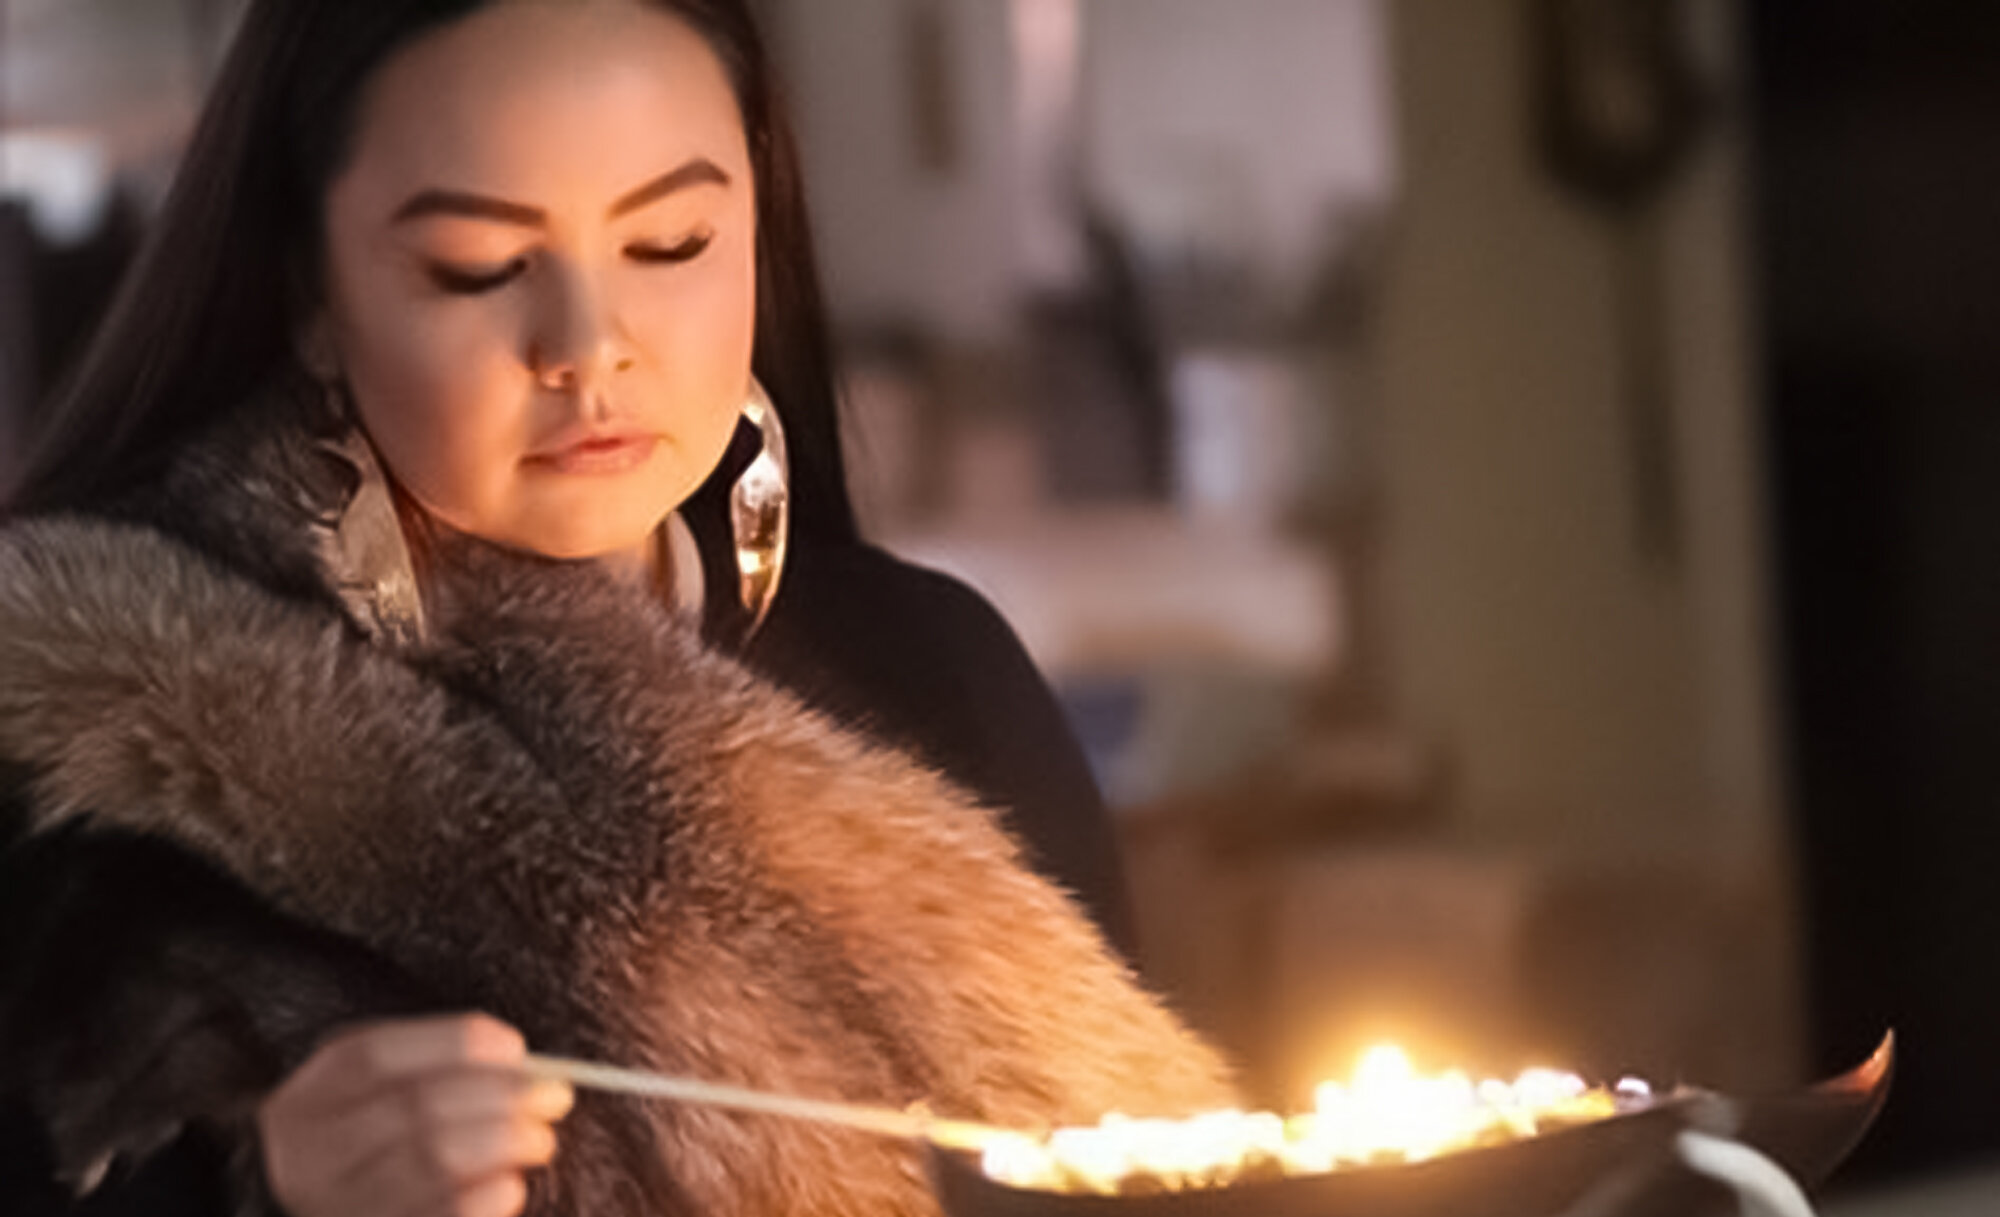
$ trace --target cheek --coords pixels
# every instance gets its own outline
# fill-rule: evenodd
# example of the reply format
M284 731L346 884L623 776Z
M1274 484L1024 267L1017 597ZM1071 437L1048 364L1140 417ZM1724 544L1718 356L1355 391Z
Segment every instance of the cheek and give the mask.
M755 312L754 263L739 250L712 250L725 255L700 273L673 282L670 275L638 292L631 323L648 355L648 365L658 384L653 393L664 420L689 447L718 460L746 396L754 341Z
M511 374L511 320L486 307L415 308L382 301L374 308L352 314L362 319L344 330L343 360L362 420L394 476L420 500L451 522L479 512L500 492L522 441L526 420L517 403L522 395Z

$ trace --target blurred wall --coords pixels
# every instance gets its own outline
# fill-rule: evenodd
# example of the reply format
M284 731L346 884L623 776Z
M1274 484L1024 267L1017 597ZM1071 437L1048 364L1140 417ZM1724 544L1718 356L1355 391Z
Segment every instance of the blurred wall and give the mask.
M1523 0L1400 0L1395 7L1395 62L1406 177L1382 309L1379 384L1387 522L1386 614L1394 632L1394 667L1404 714L1445 743L1458 766L1458 816L1475 837L1622 853L1770 854L1781 846L1764 620L1761 519L1745 308L1741 138L1731 120L1662 202L1657 218L1666 272L1664 308L1682 544L1679 562L1654 561L1639 549L1619 307L1620 228L1561 192L1537 162L1531 124L1531 41Z
M1246 253L1285 276L1309 273L1329 214L1339 206L1378 205L1394 180L1381 0L1074 0L1081 73L1071 146L1036 147L1024 139L1023 81L1036 71L1017 62L1017 20L1065 3L1016 6L1013 0L790 0L769 11L794 96L832 307L846 329L900 322L962 344L1006 341L1028 289L1062 287L1060 259L1035 248L1039 233L1019 215L1024 206L1054 211L1075 203L1063 193L1078 186L1099 197L1141 238L1172 244L1195 239ZM929 97L916 86L920 13L938 14L945 88ZM948 133L949 164L926 158L918 131L926 120ZM1075 157L1074 164L1026 166L1026 156ZM1023 196L1022 183L1053 187L1046 197Z
M1171 246L1187 238L1206 239L1256 265L1277 283L1315 271L1336 212L1385 206L1396 183L1397 150L1387 32L1389 3L1366 0L1083 0L1086 30L1080 123L1086 187L1144 241Z
M1745 288L1740 130L1726 104L1721 124L1658 209L1681 556L1662 564L1639 550L1620 311L1621 230L1561 191L1537 162L1531 125L1531 51L1525 0L1400 0L1384 9L1350 0L1270 0L1220 9L1197 0L1083 0L1082 177L1140 229L1237 225L1243 240L1296 249L1331 201L1394 201L1370 388L1380 447L1388 575L1382 590L1399 711L1442 744L1457 766L1457 816L1473 836L1635 853L1686 852L1777 858L1784 848L1771 716L1762 532ZM916 155L910 84L909 2L856 0L837 6L794 1L781 7L779 33L795 92L834 309L845 327L912 322L951 342L1006 342L1026 274L1008 200L1017 162L1007 2L945 0L957 163L942 173ZM1730 29L1735 0L1708 0L1712 26ZM1224 132L1262 131L1259 142L1230 144Z
M121 166L174 156L199 103L205 69L213 62L221 35L242 7L243 0L10 0L0 6L6 52L5 72L0 72L0 103L11 126L49 126L90 131Z
M1013 322L1019 262L1010 216L1015 150L1012 140L1008 12L998 0L940 0L944 76L952 83L943 113L927 116L947 139L948 164L928 163L920 148L918 107L932 101L912 86L916 6L901 0L791 0L770 13L792 94L831 307L843 326L920 325L962 342L985 345L1004 338Z

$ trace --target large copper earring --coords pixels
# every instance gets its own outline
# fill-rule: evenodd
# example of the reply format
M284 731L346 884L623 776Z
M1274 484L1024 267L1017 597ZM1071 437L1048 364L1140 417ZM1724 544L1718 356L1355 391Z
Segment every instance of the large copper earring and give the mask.
M741 414L762 434L761 450L736 481L730 493L730 514L741 604L749 616L748 632L753 633L762 625L777 594L787 554L790 516L789 467L784 434L777 410L761 384L754 380Z

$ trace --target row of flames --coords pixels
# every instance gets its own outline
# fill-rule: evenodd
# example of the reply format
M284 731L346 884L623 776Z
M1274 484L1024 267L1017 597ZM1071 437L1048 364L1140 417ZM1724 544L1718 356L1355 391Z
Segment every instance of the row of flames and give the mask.
M1547 1069L1529 1069L1512 1081L1474 1081L1461 1070L1421 1076L1402 1049L1382 1045L1365 1053L1349 1083L1327 1082L1316 1089L1314 1111L1284 1119L1272 1113L1216 1112L1178 1121L1108 1117L1095 1128L1061 1128L1044 1139L1009 1137L987 1147L982 1161L988 1177L1011 1186L1049 1191L1110 1194L1219 1187L1243 1180L1322 1173L1350 1167L1419 1161L1459 1150L1532 1136L1547 1129L1586 1123L1645 1107L1654 1096L1647 1083L1628 1078L1613 1088L1592 1088L1576 1075Z

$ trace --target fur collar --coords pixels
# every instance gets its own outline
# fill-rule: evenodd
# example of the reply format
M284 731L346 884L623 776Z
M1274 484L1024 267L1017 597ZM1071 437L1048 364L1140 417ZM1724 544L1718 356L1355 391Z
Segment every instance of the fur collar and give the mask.
M1119 967L1070 900L1030 873L992 818L931 771L833 726L697 642L670 614L585 566L541 561L459 539L437 553L430 640L404 649L370 639L343 608L311 534L346 487L315 459L303 432L240 422L182 458L161 485L111 518L26 521L0 533L0 762L32 773L31 833L127 831L166 842L218 868L281 915L362 943L451 1005L484 1007L520 1025L534 1047L782 1091L899 1105L922 1100L941 1113L1022 1125L1093 1120L1106 1112L1175 1113L1227 1103L1222 1067ZM904 1147L785 1121L590 1099L570 1119L558 1168L537 1183L532 1212L929 1213L934 1207L917 1157ZM633 1187L635 1144L666 1173ZM239 999L253 1006L289 996L252 990Z

